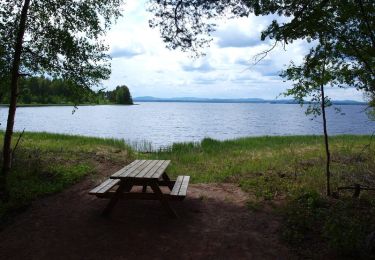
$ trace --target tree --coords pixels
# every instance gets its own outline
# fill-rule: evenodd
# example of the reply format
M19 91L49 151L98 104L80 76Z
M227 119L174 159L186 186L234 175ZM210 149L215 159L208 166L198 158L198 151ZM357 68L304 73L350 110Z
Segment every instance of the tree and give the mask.
M332 104L329 99L325 94L325 86L330 85L331 87L340 86L339 76L335 70L336 58L332 53L332 47L325 40L325 38L321 37L321 41L318 46L310 50L309 54L305 58L303 64L299 65L292 64L280 75L283 77L294 82L293 87L285 92L286 96L293 96L302 106L305 102L305 98L310 97L311 101L305 114L312 114L315 116L322 116L323 124L324 141L326 157L326 192L327 196L331 196L331 187L330 182L331 174L330 167L331 159L327 127L326 108Z
M211 1L207 0L163 0L153 4L150 9L155 13L155 18L149 23L151 27L159 27L163 38L169 48L180 48L197 52L197 48L209 42L209 34L214 30L215 26L210 19L219 16L235 17L248 15L252 13L259 15L277 14L281 16L290 17L290 21L281 24L275 20L261 34L262 41L269 37L277 43L285 45L299 39L305 39L310 42L314 41L317 45L312 48L301 65L291 64L288 69L282 72L281 76L293 81L293 88L286 91L285 95L291 95L303 105L305 98L310 97L313 103L309 107L307 112L316 115L322 114L325 140L327 188L327 195L330 195L330 156L325 107L331 104L324 91L326 85L342 87L354 87L365 92L373 100L368 104L375 106L375 1L351 0L300 0L270 1L244 0L240 1L230 0ZM262 53L266 56L271 49Z
M290 21L281 23L274 20L261 35L262 40L268 38L272 39L277 43L287 44L299 39L305 39L309 41L316 41L319 45L321 34L326 37L325 41L332 47L331 55L335 55L337 62L334 67L343 85L355 87L373 95L375 90L375 1L366 0L318 0L314 1L308 0L266 0L262 1L254 0L220 0L216 1L204 0L164 0L151 2L150 9L154 14L154 18L150 22L150 27L159 27L163 39L168 47L173 49L180 48L185 51L191 50L199 54L199 49L210 42L210 34L215 28L212 18L224 16L228 18L247 16L252 13L256 15L264 15L275 14L286 17L291 17Z
M101 80L109 77L110 71L108 62L109 57L105 52L107 48L100 39L109 28L113 20L119 17L121 0L95 0L83 1L63 0L59 1L47 0L24 0L20 1L10 0L0 1L0 79L5 79L5 82L9 82L9 89L4 89L5 84L1 84L2 93L10 92L10 101L6 131L4 136L3 161L0 178L0 198L6 200L8 196L6 184L6 179L11 169L12 153L11 145L16 108L19 91L18 84L20 76L35 75L49 75L56 78L63 78L73 83L78 93L80 89L88 89L92 86L98 84Z
M123 85L121 86L117 86L115 90L114 89L115 95L115 103L119 104L123 104L132 105L133 103L133 101L129 90L127 86Z

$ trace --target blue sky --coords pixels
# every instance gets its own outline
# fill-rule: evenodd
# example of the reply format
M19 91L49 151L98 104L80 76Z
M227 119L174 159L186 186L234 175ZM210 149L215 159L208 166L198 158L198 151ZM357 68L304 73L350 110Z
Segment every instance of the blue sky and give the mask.
M178 97L238 98L255 98L274 99L281 93L291 86L291 82L284 82L278 75L281 70L292 61L298 64L307 52L309 47L305 41L296 41L284 50L281 46L276 47L266 58L256 65L252 64L255 55L269 48L272 43L268 41L260 42L260 33L271 22L274 17L252 17L228 20L221 19L215 22L218 26L210 46L204 49L206 56L195 59L191 58L191 53L184 53L178 50L168 50L162 41L158 30L149 28L148 20L153 16L146 11L145 1L128 0L123 8L123 15L112 28L107 35L105 40L110 47L110 53L112 57L112 74L110 79L104 82L104 86L111 89L124 84L128 86L133 96ZM334 99L362 100L362 94L354 89L336 89L327 91L328 95Z

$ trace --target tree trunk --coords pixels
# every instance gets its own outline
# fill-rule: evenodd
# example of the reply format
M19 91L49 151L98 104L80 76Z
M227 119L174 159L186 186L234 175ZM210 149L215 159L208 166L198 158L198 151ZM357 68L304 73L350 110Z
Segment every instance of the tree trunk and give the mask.
M10 92L10 100L7 123L6 131L4 136L3 153L3 163L0 178L0 200L7 201L9 197L9 194L7 186L7 177L9 173L11 168L12 158L12 151L11 146L13 131L16 109L18 93L18 85L19 73L23 43L23 40L26 28L26 22L29 8L31 0L25 0L22 8L21 15L16 38L14 50L13 61L11 73Z
M323 121L323 126L325 143L326 159L326 190L327 196L331 196L330 181L330 175L331 177L330 168L330 154L328 137L327 124L326 118L325 101L324 86L325 85L321 84L321 105ZM323 69L323 73L324 75L324 71Z

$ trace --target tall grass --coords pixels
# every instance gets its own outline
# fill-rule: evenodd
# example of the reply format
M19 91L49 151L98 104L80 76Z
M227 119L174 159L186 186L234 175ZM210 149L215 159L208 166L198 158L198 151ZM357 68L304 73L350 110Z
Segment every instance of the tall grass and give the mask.
M245 190L254 192L258 195L269 198L282 194L292 193L303 188L313 189L321 191L325 188L324 169L324 149L322 136L290 136L276 137L265 136L263 137L253 137L224 141L219 141L207 138L200 143L186 143L174 144L168 151L162 151L142 156L146 158L163 159L170 159L172 163L168 173L174 176L181 174L187 174L191 176L194 183L206 182L236 182ZM331 137L333 183L334 187L341 185L346 185L353 182L371 182L369 175L374 176L375 140L373 144L369 136L344 135Z

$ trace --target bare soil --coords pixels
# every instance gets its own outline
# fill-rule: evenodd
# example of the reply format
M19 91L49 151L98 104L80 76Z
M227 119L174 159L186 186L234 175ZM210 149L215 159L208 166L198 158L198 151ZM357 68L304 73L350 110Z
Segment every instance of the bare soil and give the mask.
M0 259L7 259L195 259L289 259L294 257L287 247L281 244L278 238L279 218L266 207L254 212L246 208L247 194L234 184L197 184L189 186L187 198L182 202L177 201L171 203L178 215L179 219L170 219L158 201L121 201L117 204L110 217L102 217L101 212L109 201L88 195L88 191L98 183L98 179L88 178L61 193L37 201L25 212L16 217L15 221L0 233ZM113 171L107 167L103 167L108 173Z

